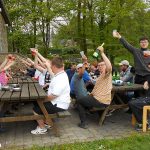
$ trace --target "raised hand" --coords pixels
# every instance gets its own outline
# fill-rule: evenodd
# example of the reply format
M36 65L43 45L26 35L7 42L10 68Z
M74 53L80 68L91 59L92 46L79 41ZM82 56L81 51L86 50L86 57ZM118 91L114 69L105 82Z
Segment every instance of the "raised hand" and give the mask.
M121 37L122 36L118 33L120 32L114 31L113 32L113 37L116 38L120 39Z
M99 53L104 53L104 48L101 46L100 45L97 49L101 52Z
M147 89L148 91L149 87L148 81L145 81L143 87L146 91Z
M47 60L43 62L44 64L44 66L48 67L46 68L51 68L51 64L49 60Z
M38 49L34 48L30 48L32 55L34 56L38 53Z

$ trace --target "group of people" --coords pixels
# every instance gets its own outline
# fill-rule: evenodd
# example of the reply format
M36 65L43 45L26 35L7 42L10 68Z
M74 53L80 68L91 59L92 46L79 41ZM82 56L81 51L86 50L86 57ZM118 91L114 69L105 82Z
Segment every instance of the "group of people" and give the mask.
M88 128L87 116L86 115L86 110L95 107L106 107L110 104L112 100L111 96L112 84L112 66L110 61L106 55L102 46L100 46L97 48L102 59L95 65L91 65L89 68L88 58L84 55L82 58L82 63L77 64L72 64L70 69L64 71L64 63L61 57L55 57L51 60L45 58L39 53L37 49L31 47L31 52L34 57L34 61L28 58L27 59L17 58L29 68L26 71L20 70L23 73L30 76L39 82L43 89L47 92L47 96L44 101L45 108L46 108L49 114L67 110L71 101L70 100L70 96L76 99L76 103L79 115L80 121L78 126L85 129ZM130 66L129 62L126 60L124 60L119 63L120 67L120 79L124 82L133 82L139 84L143 84L145 89L148 91L149 87L150 77L150 52L148 49L148 38L141 38L139 42L140 42L140 49L135 48L131 45L117 32L114 35L114 37L119 39L123 46L131 52L134 58L134 68ZM139 123L138 128L141 128L140 124L142 123L142 110L144 105L150 105L150 99L147 95L143 95L142 98L137 98L139 93L134 92L135 99L128 102L130 108ZM50 127L45 120L37 120L38 125L36 129L31 131L32 134L45 134ZM0 67L0 77L9 68L14 64L15 58L11 54L11 60L8 54L5 60ZM34 102L33 113L36 115L42 113L38 105ZM0 83L3 84L1 81L0 79Z

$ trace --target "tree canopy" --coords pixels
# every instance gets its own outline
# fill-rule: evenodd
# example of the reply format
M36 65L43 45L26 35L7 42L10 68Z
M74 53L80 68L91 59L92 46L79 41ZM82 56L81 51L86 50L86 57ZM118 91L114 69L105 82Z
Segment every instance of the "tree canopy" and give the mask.
M150 19L150 11L145 11L149 6L145 4L142 0L23 0L4 0L5 4L9 14L12 24L12 28L10 28L8 37L9 41L9 51L15 51L27 54L29 52L29 48L38 46L38 47L45 56L47 56L51 49L65 49L70 47L78 51L82 50L86 53L88 53L95 50L97 46L104 42L106 51L113 61L116 56L121 56L122 52L125 51L121 46L117 40L113 39L112 34L112 30L116 29L131 43L136 46L138 46L138 40L140 36L145 36L149 37L149 33L150 27L149 23ZM126 57L130 53L123 53Z

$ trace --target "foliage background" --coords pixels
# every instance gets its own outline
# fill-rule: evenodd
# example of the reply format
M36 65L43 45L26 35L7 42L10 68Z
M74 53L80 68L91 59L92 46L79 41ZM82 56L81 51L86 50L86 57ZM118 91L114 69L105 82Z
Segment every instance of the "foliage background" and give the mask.
M71 54L78 54L82 49L87 55L91 56L97 46L104 42L105 44L105 50L107 54L110 58L112 63L117 64L120 60L125 59L129 60L133 65L133 60L131 55L120 45L118 41L112 37L112 30L116 29L132 44L138 48L138 40L141 36L145 36L150 37L149 32L150 34L150 11L145 10L150 6L141 0L23 0L4 0L6 7L8 11L12 26L9 30L8 38L9 40L9 51L16 51L25 54L31 53L29 51L29 47L38 47L41 53L46 56L56 54L65 55L65 58L76 57L80 56ZM92 57L90 57L92 62Z

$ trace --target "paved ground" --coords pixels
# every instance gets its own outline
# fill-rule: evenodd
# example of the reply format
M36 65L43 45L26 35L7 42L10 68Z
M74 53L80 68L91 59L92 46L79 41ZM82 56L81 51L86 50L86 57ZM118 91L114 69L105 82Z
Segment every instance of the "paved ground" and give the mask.
M79 122L79 119L78 114L76 110L68 110L71 112L72 116L67 118L61 119L57 119L56 122L59 128L61 135L60 137L55 137L54 133L53 133L50 129L48 134L44 135L40 135L36 136L31 134L30 131L36 127L36 122L32 121L21 122L13 123L5 123L4 126L6 128L6 132L2 133L0 133L0 145L3 150L7 147L11 147L16 146L20 148L25 148L30 147L34 145L40 145L40 146L66 143L70 143L78 141L91 141L96 139L111 138L118 138L128 136L135 132L131 125L131 115L126 113L122 110L115 111L112 116L107 117L105 122L103 126L98 126L98 115L94 114L90 115L88 115L89 128L87 129L82 129L76 126ZM26 107L22 107L26 110L29 110L30 106Z

